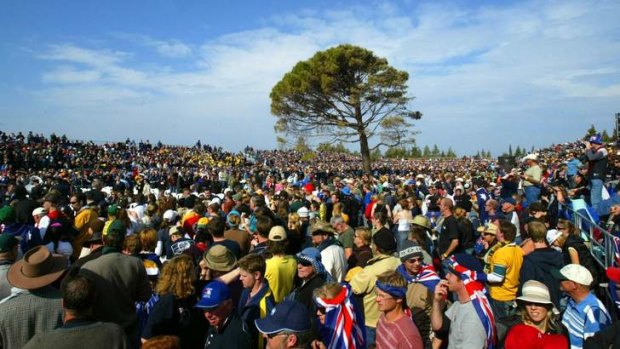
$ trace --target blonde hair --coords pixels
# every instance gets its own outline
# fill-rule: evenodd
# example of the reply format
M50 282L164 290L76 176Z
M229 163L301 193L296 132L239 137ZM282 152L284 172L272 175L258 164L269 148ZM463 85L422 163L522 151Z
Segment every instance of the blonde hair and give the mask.
M325 299L332 299L336 297L341 291L342 287L339 283L335 282L328 282L330 283L326 283L322 286L321 287L314 290L314 296L317 297Z
M149 228L144 230L139 233L140 242L142 247L142 250L151 252L155 251L155 250L157 243L157 232L155 229Z
M355 234L361 239L364 244L369 246L371 244L372 236L370 230L366 228L360 227L355 230Z
M164 264L157 284L155 288L155 292L161 295L168 294L173 294L176 298L181 299L191 296L195 290L193 285L196 278L194 271L194 264L190 256L182 254L171 259Z

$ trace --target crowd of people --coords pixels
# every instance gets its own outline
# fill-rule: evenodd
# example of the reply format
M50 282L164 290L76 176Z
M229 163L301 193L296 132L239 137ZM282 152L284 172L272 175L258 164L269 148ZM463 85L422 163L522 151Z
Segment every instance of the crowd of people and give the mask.
M99 145L89 142L68 141L65 137L0 133L1 174L0 192L0 348L90 347L95 348L480 348L620 348L619 321L600 285L609 283L612 299L617 299L616 286L620 281L619 266L602 267L592 255L593 237L575 225L573 207L584 207L593 221L616 235L620 224L620 163L614 144L604 144L599 136L541 149L509 164L492 159L408 159L376 161L370 173L362 171L361 159L353 155L328 153L303 162L300 152L246 149L237 154L212 146L177 147L133 141ZM616 258L620 261L620 239L616 238Z

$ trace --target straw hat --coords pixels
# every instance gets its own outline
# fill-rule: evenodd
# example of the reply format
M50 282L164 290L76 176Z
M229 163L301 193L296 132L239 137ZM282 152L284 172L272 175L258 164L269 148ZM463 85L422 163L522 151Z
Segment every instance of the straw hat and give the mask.
M411 224L419 226L426 229L427 230L431 230L431 224L429 220L425 217L421 215L417 215L412 219L408 222Z
M67 258L60 255L52 255L46 246L37 246L26 253L22 259L14 263L9 270L7 277L10 284L15 287L29 290L36 289L49 285L58 279L63 273L67 267Z
M517 300L527 302L542 304L553 304L550 298L550 294L547 286L540 282L535 280L530 280L525 282L522 288L522 296L516 298Z

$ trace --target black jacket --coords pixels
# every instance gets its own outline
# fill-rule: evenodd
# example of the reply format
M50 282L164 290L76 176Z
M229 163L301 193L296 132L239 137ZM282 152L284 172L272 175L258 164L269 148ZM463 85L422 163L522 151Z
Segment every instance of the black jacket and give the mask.
M555 306L559 306L560 292L560 283L552 276L550 271L553 269L561 269L564 265L562 253L552 248L539 248L524 256L523 262L520 273L520 284L518 294L521 295L522 285L529 280L536 280L545 284L549 289L551 299Z

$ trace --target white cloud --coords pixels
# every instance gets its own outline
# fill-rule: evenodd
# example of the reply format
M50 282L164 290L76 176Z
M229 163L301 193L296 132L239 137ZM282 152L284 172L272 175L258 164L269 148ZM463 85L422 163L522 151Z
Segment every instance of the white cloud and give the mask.
M421 128L420 143L450 145L464 153L494 146L507 149L507 144L549 144L545 138L531 139L531 135L550 136L530 130L528 122L544 123L579 117L586 112L598 115L610 112L620 96L620 76L616 67L620 49L616 36L620 29L617 17L620 13L620 3L613 1L576 1L520 2L505 7L493 6L470 8L434 3L421 6L413 13L403 13L395 4L384 4L376 8L357 8L320 12L312 10L284 14L265 19L261 28L230 33L201 42L185 43L179 39L159 39L137 34L116 36L124 40L130 39L151 48L172 61L184 62L182 71L164 63L144 65L134 59L136 52L116 50L112 42L106 49L90 49L74 44L55 44L39 57L58 64L41 76L47 87L37 93L45 102L77 112L98 114L102 110L119 109L129 118L157 120L157 124L168 122L172 114L175 124L192 124L206 119L205 128L191 128L184 131L193 142L206 132L218 143L235 150L255 140L265 147L275 146L272 128L275 119L269 115L269 93L272 86L299 61L310 57L318 50L342 43L358 44L388 58L393 65L410 73L410 93L417 97L411 108L422 110L425 116L417 125ZM481 142L493 142L490 146L464 140L461 125L471 125L477 133L492 136L481 138ZM213 124L232 128L246 140L241 144L208 128ZM514 132L499 136L498 125ZM582 126L576 122L567 129L572 132ZM138 126L127 133L144 132Z

